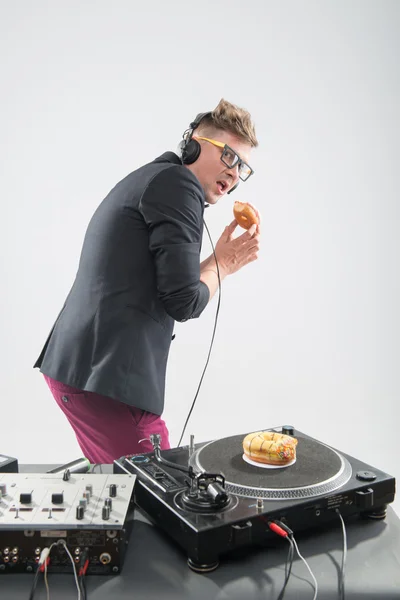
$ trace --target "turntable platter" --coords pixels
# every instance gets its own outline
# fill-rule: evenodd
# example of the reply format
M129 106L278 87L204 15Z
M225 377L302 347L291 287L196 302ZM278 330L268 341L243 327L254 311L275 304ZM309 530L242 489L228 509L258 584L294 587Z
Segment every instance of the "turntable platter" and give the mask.
M306 498L328 493L340 487L350 479L352 472L351 466L347 459L328 446L313 439L296 435L298 442L296 449L296 461L292 466L268 470L244 461L242 442L245 435L237 435L210 442L195 452L191 458L191 463L195 469L211 472L223 472L225 479L225 486L228 491L240 496L253 497L260 497L279 500L285 499Z

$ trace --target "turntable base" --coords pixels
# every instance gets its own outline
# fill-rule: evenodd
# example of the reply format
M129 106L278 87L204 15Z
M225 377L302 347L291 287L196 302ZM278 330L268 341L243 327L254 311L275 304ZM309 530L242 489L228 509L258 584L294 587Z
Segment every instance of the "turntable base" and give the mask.
M203 490L196 495L193 491L194 480L183 472L160 463L155 453L123 457L114 462L114 473L133 473L137 475L134 493L136 505L187 552L189 568L201 573L216 569L222 555L237 549L259 545L274 544L277 539L268 526L268 521L277 519L289 526L295 534L301 530L328 526L339 521L338 510L344 519L354 516L377 518L385 518L387 505L395 499L395 481L393 477L300 432L292 430L298 441L296 462L288 468L268 469L251 465L242 459L242 441L247 433L196 445L193 450L187 446L161 451L161 457L180 467L188 466L196 473L223 474L225 500L219 504L208 501ZM281 433L281 427L272 429Z

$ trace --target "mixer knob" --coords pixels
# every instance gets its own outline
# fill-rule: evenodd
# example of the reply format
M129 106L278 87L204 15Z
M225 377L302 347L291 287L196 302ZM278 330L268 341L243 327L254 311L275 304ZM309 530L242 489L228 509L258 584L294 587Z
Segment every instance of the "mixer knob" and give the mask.
M2 496L6 496L7 494L7 488L5 483L0 483L0 492Z
M110 484L109 489L109 496L112 497L116 497L117 493L117 488L116 484Z
M90 496L93 495L93 488L92 484L87 484L85 488L86 491L89 492Z
M84 508L82 505L78 505L76 508L76 517L78 520L82 520L84 516Z
M112 509L112 499L109 497L105 499L105 503L104 504L110 508L111 511Z
M110 507L108 506L103 506L102 511L102 519L104 520L108 520L110 516Z
M85 498L81 498L79 501L79 505L82 506L83 506L84 510L87 508L87 499Z
M88 504L90 501L90 493L88 491L84 491L86 492L83 492L83 499L84 497L87 501Z

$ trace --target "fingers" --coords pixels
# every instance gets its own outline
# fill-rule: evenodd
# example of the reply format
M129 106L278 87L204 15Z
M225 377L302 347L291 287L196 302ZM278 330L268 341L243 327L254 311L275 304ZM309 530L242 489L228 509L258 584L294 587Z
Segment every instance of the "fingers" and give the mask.
M252 262L258 259L258 252L254 252L250 254L246 257L246 258L242 263L241 267L243 267Z
M251 250L255 249L259 250L260 244L259 246L259 242L256 238L252 238L245 247L246 251L246 252L250 252Z
M224 235L225 235L227 239L231 239L232 236L234 232L238 225L237 221L235 220L234 220L225 228Z
M238 224L235 218L226 228L226 231L230 231L228 232L233 233L236 228L238 225Z
M255 224L252 225L252 226L237 238L238 241L239 239L241 243L244 243L253 238L257 231L257 227L259 227Z
M253 224L248 231L249 235L252 237L254 236L257 230L258 225L257 224Z
M237 263L243 266L249 262L258 258L258 254L260 249L260 246L258 236L249 239L238 248L236 255L237 259Z

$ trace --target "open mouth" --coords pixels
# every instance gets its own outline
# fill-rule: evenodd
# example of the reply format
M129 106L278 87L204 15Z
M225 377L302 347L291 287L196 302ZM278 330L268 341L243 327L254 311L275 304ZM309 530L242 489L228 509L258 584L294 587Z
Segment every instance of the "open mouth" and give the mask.
M222 180L221 181L217 181L217 186L221 194L223 194L227 191L228 187L228 183L226 181Z

